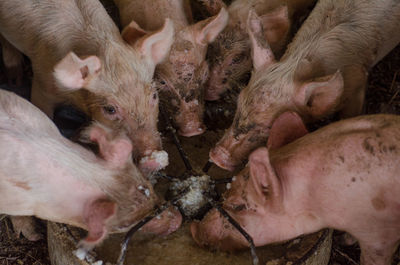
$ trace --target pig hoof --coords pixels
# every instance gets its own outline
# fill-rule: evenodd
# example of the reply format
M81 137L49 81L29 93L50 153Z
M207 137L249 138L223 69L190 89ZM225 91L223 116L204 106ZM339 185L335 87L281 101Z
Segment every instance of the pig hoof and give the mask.
M219 146L215 146L210 152L209 156L213 163L214 163L218 166L229 171L233 171L235 169L236 165L236 163L232 162L232 158L230 154L225 148Z

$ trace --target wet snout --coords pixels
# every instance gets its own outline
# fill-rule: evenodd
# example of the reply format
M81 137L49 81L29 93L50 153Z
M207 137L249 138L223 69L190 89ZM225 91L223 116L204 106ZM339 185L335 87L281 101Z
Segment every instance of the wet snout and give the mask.
M140 170L145 177L150 173L162 169L168 165L168 154L162 150L161 139L159 133L156 131L145 131L141 132L132 133L131 137L133 144L133 155L134 161L136 161Z
M183 136L189 137L199 135L205 132L206 128L203 122L203 108L197 100L192 100L194 101L188 102L183 101L180 106L179 112L175 117L175 122L178 127L178 133Z
M177 230L180 226L182 222L182 216L178 210L172 206L169 207L169 208L165 210L158 216L154 218L142 228L142 231L151 233L163 236L170 234Z
M192 223L190 228L192 236L196 243L200 246L225 251L229 251L246 248L248 244L244 237L215 209L212 209L204 218L203 220L199 222L197 221Z
M268 137L269 131L268 129L262 130L264 129L251 128L244 132L237 129L238 134L235 134L233 127L230 127L225 133L223 137L210 152L209 157L215 164L224 169L231 171L235 170L235 168L245 161L250 153L256 148L262 145L265 145Z

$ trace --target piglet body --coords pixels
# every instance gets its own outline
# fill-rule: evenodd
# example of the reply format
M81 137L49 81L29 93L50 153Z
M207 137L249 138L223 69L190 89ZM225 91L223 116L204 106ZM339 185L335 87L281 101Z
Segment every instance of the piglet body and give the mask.
M233 180L231 189L226 192L223 206L241 225L252 237L257 246L287 240L302 234L314 232L326 227L347 231L359 241L361 249L361 265L388 265L400 239L400 117L392 115L371 115L340 121L318 130L282 147L276 148L259 148L250 155L248 166ZM192 234L199 244L212 246L227 250L245 247L247 243L235 229L229 226L223 226L228 222L214 209L199 223L192 224Z
M279 62L275 61L274 55L264 36L261 18L254 11L248 18L249 35L252 43L252 54L254 70L248 86L240 92L234 122L210 153L210 157L215 163L223 168L232 170L246 159L252 150L264 144L267 140L270 128L282 112L293 111L299 114L305 122L313 122L337 111L344 118L359 115L363 107L368 70L400 42L398 31L400 24L400 2L391 0L378 1L320 0L317 4L298 32Z
M33 215L43 219L70 224L88 230L88 235L83 244L94 245L101 241L108 232L120 232L124 231L151 212L157 200L151 185L141 174L132 161L131 154L132 148L129 139L121 136L111 139L110 131L98 124L94 124L87 132L89 139L99 144L100 157L63 137L55 126L45 114L25 100L10 92L0 90L0 154L2 158L0 162L0 189L2 196L0 203L0 213L12 215L28 216ZM170 221L176 225L175 220L180 220L177 214L177 219ZM170 231L175 230L167 226L166 230Z

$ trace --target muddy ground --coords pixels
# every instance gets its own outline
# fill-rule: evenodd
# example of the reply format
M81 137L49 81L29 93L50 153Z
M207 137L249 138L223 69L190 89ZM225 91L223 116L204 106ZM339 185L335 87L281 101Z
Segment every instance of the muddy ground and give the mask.
M365 114L384 113L400 114L400 45L371 70L367 89L365 109ZM50 264L47 249L46 235L44 234L43 239L36 242L31 242L20 236L17 236L13 231L9 220L0 216L0 265L27 264L41 265L46 265ZM359 260L359 248L357 244L352 246L343 246L339 242L341 232L335 230L335 235L333 244L330 264L358 264ZM6 77L3 65L0 65L0 88L5 89L10 89L22 96L29 98L29 89L32 77L31 71L28 60L26 59L24 69L25 76L22 87L8 86ZM221 102L210 104L207 116L207 126L212 129L216 129L216 127L221 125L225 126L230 123L223 114L226 103ZM400 265L400 256L396 254L393 264ZM207 156L208 151L206 149L203 154L199 154L199 156ZM42 231L45 233L44 224L42 222Z

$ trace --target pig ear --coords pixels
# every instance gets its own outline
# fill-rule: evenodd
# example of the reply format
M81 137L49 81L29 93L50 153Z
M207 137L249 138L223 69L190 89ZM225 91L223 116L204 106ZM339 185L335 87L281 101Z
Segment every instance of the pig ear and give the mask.
M173 24L171 20L167 18L164 24L163 28L156 32L149 34L145 35L136 41L135 46L138 50L145 58L149 60L155 65L159 63L164 60L164 59L168 54L174 39L174 28Z
M196 42L202 45L206 45L214 41L218 35L226 26L227 25L229 16L227 11L225 8L221 8L221 9L217 15L207 19L199 22L195 25L194 24Z
M56 81L60 86L71 90L75 90L80 89L83 87L100 71L101 65L100 59L96 56L90 56L82 60L75 53L71 52L66 56L55 66L54 71L54 76Z
M253 65L255 72L270 65L276 62L274 55L271 49L264 36L262 22L254 10L250 10L247 22L247 28L251 43L252 48L251 53L252 53Z
M133 46L139 39L149 33L147 32L140 27L135 21L133 21L123 29L121 33L122 38L129 44Z
M274 204L281 199L281 185L273 167L270 162L268 148L263 147L254 151L249 157L249 162L248 162L250 170L250 177L257 192L262 196L268 199L272 199Z
M338 104L339 100L343 93L344 87L344 82L342 74L339 70L337 72L331 75L328 75L313 81L307 82L301 85L298 91L295 96L295 100L297 104L308 109L308 110L312 116L317 117L324 115L331 110Z
M278 148L291 142L303 136L308 133L308 131L305 126L300 116L295 112L291 112L287 111L282 114L274 121L270 130L267 146L269 150L273 149Z
M290 24L288 16L288 9L286 5L282 5L284 6L279 7L268 13L264 14L260 17L263 28L264 36L270 45L270 46L274 47L286 40L289 30Z
M84 216L83 216L87 226L88 234L86 238L80 242L80 246L88 250L92 249L96 245L102 242L107 234L106 221L114 215L115 215L117 207L115 203L107 199L99 199L94 202L85 208Z
M89 136L91 141L96 142L99 146L99 151L101 155L107 162L111 164L112 167L117 168L123 167L127 161L131 160L132 147L132 143L127 139L123 138L119 138L111 140L107 140L107 135L104 129L96 126L92 126L94 127L90 129Z

